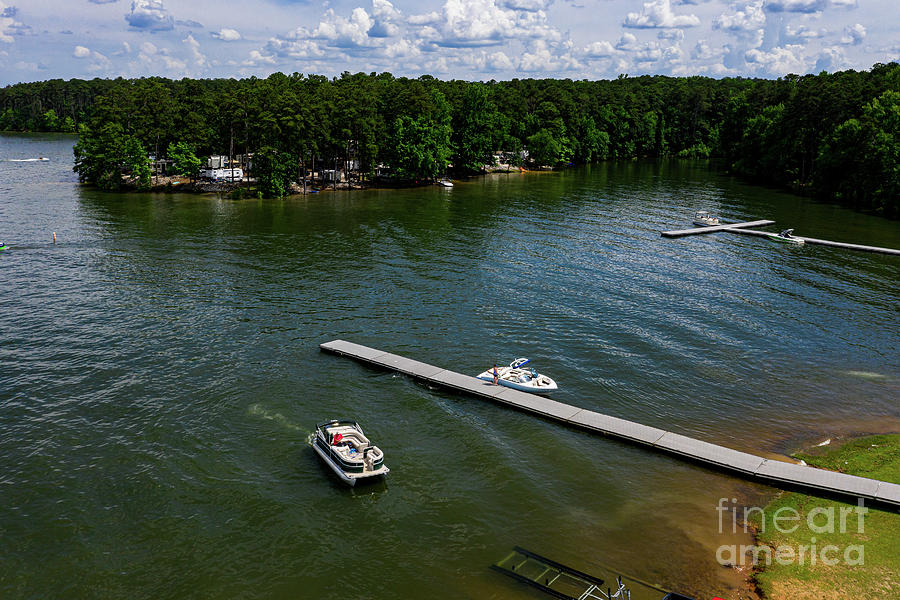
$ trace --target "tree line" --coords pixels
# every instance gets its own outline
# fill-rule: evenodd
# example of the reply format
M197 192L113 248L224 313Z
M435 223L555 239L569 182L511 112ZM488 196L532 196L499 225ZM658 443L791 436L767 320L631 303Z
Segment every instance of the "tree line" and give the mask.
M134 174L140 185L149 185L147 154L173 157L185 175L199 170L198 156L254 153L254 173L264 194L278 196L311 169L352 163L363 180L382 170L398 178L426 180L451 172L458 175L477 174L501 150L514 165L523 160L533 165L551 166L648 157L717 158L727 170L757 182L774 184L896 217L900 212L900 64L878 64L867 70L765 79L649 76L621 76L613 80L526 79L483 83L421 77L413 79L384 74L343 73L340 77L276 73L266 78L182 80L159 78L52 81L15 85L0 89L0 129L22 131L79 131L75 166L82 180L103 187L118 187L123 166Z

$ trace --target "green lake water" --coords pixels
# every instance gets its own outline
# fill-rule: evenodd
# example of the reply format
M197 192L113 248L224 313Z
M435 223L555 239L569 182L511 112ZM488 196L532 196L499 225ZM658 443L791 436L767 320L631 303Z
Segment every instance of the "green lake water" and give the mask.
M0 262L0 598L540 598L535 592L488 569L517 544L590 573L603 564L700 598L735 596L740 575L715 563L715 547L742 536L718 536L718 498L764 503L776 490L440 389L319 352L319 344L339 337L472 375L524 355L561 385L554 399L769 457L835 435L900 429L900 258L820 247L789 247L748 236L720 233L674 240L660 238L659 231L687 227L695 210L706 209L733 221L769 218L810 237L900 248L900 224L733 180L694 162L615 163L564 172L489 176L442 188L326 193L281 200L229 200L213 196L105 193L80 187L71 169L73 137L0 136L0 239L10 245ZM392 472L384 483L350 490L333 477L307 443L316 423L332 418L356 418L384 452ZM9 162L42 155L49 162Z

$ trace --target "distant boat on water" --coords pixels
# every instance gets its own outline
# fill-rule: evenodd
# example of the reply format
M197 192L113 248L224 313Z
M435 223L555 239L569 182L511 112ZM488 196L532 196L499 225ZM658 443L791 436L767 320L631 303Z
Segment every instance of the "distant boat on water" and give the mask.
M37 158L15 159L8 159L8 162L45 162L51 159L44 157L39 157Z
M720 224L718 217L713 216L707 211L697 211L693 220L693 224L699 226L715 226Z

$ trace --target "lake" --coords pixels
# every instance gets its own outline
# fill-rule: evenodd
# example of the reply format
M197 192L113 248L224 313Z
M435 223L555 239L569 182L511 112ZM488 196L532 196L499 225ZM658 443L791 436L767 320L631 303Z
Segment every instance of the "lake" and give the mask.
M457 182L456 187L321 193L278 200L234 200L202 195L106 193L80 186L72 169L72 137L4 134L0 139L0 239L11 247L0 255L0 593L3 598L400 598L541 598L537 593L488 569L516 544L590 573L605 565L696 597L736 597L743 575L716 563L716 547L748 536L719 535L716 505L723 496L748 504L766 503L777 490L411 380L320 352L319 344L339 337L471 375L523 355L560 384L560 401L768 457L826 438L900 429L900 258L816 246L790 247L754 237L720 233L670 240L658 232L687 227L695 210L706 209L730 220L772 219L810 237L900 248L900 223L740 182L693 162L624 162L553 173L497 175ZM391 473L385 482L352 490L341 485L307 443L317 423L333 418L355 418L384 451ZM50 162L9 162L42 155Z

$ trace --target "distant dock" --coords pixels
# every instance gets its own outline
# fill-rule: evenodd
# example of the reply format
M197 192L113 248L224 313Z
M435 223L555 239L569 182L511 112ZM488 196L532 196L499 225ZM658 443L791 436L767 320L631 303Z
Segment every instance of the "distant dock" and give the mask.
M740 476L784 487L795 487L844 498L862 498L871 502L896 508L900 507L900 485L811 467L764 458L656 428L591 411L512 389L384 351L342 340L336 340L319 345L321 350L354 359L369 365L396 371L430 383L487 399L558 422L621 439L674 455Z
M713 226L703 226L680 230L662 231L661 236L669 238L673 238L724 231L731 233L769 237L774 234L769 232L754 230L748 228L771 225L776 222L768 219L755 221L724 224ZM900 250L880 247L832 241L794 235L795 239L803 241L807 244L840 248L850 250L895 255L900 255Z
M772 225L776 221L768 220L755 220L757 221L741 222L708 226L703 226L680 230L665 231L661 232L661 236L672 238L709 233L726 230L746 228L751 227Z
M900 255L900 250L888 248L879 247L832 241L801 236L793 235L792 237L803 241L807 244L816 245L820 245L858 251L877 253L892 255ZM770 233L748 229L729 229L728 232L749 235L754 235L762 237L770 237Z

